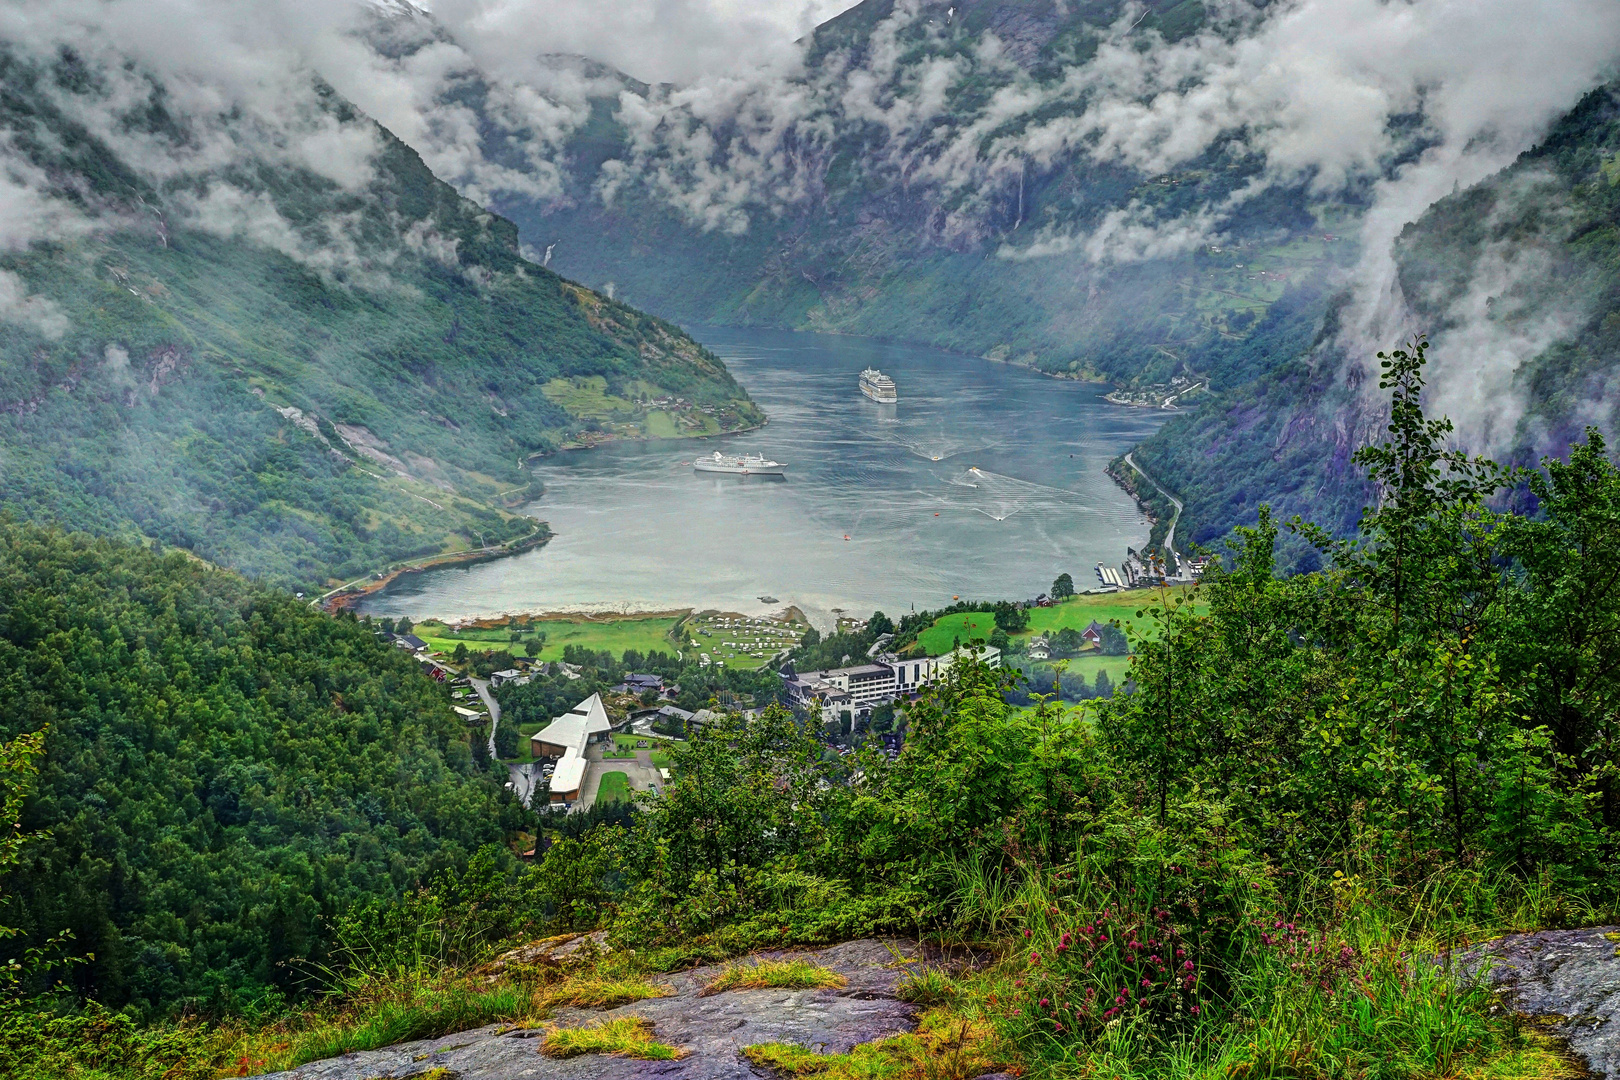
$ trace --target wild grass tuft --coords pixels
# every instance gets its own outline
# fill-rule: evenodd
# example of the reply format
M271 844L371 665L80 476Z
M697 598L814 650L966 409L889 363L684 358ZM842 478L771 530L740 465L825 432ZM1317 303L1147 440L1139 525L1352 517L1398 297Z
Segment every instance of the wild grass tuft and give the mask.
M844 1054L820 1054L798 1044L774 1042L743 1047L741 1052L753 1065L791 1076L814 1077L823 1080L966 1080L1007 1067L1012 1061L998 1050L1000 1043L989 1025L935 1010L925 1015L916 1031L856 1046Z
M635 978L615 978L579 977L548 988L536 993L536 1005L544 1010L562 1007L595 1008L612 1008L637 1001L668 996L674 992L670 986Z
M732 990L770 988L811 989L840 988L848 984L845 977L824 967L801 960L784 961L762 960L754 963L728 965L700 992L704 996Z
M933 1006L947 1003L956 999L960 991L954 980L945 972L936 968L926 968L903 979L896 988L896 995L900 1000L923 1006Z
M291 1069L307 1063L339 1055L383 1048L400 1042L431 1038L493 1023L520 1019L532 1011L531 992L520 986L481 987L459 982L446 985L393 988L367 1003L315 1022L314 1026L283 1037L280 1048L269 1051L264 1057L278 1069Z
M588 1054L608 1054L645 1060L668 1061L684 1057L687 1051L653 1040L653 1023L641 1017L622 1017L579 1028L559 1028L549 1031L541 1046L541 1052L549 1057L568 1058Z

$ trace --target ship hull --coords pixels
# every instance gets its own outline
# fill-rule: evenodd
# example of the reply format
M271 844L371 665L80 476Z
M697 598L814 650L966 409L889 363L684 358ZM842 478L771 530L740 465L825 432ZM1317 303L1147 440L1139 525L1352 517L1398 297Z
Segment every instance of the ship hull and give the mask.
M884 404L897 404L897 393L891 392L884 394L863 384L860 388L862 393L871 400L877 403Z
M693 464L694 470L698 472L737 475L782 476L785 472L785 466L778 465L750 466L738 466L705 462L701 461Z

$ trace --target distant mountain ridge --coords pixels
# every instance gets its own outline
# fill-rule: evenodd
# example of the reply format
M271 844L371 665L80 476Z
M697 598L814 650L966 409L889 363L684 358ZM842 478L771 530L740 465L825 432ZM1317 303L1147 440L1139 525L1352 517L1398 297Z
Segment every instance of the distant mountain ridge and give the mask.
M816 29L802 74L779 85L735 88L737 116L705 120L677 87L649 87L597 65L573 87L569 120L550 135L508 121L489 103L497 81L470 67L447 80L441 103L478 117L485 172L450 178L516 222L534 252L563 273L680 320L835 331L920 341L1069 375L1148 383L1165 381L1207 344L1242 333L1286 283L1320 293L1324 276L1354 256L1350 245L1319 238L1326 231L1299 181L1251 199L1224 219L1224 245L1177 240L1161 259L1030 258L1045 245L1078 249L1129 228L1171 220L1192 205L1227 201L1263 164L1234 140L1223 140L1193 166L1165 175L1087 157L1078 145L1040 153L1025 148L1085 109L1085 98L1063 88L1064 74L1112 40L1127 4L1113 0L1081 4L1026 0L955 4L868 0ZM1198 2L1153 0L1130 31L1174 42L1205 25ZM381 50L396 57L446 44L450 35L426 17L384 19L375 33ZM499 184L495 168L546 174L544 193ZM1242 264L1263 257L1274 272L1251 300L1240 286L1252 280ZM1051 98L992 123L999 95ZM936 74L951 85L912 109L913 84Z

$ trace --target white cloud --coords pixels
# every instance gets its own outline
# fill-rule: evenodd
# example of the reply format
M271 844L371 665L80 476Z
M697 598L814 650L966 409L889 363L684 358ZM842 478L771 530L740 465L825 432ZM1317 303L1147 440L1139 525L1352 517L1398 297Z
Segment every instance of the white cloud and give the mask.
M0 320L28 328L51 340L59 340L71 325L68 318L52 300L30 293L26 284L17 274L0 269Z

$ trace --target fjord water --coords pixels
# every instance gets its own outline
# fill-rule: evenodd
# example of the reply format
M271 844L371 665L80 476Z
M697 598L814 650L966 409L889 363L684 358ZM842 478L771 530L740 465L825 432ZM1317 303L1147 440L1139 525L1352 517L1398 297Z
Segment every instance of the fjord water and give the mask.
M726 438L640 442L557 454L535 466L545 494L527 511L549 522L556 535L544 548L507 559L407 576L368 600L362 610L382 614L461 616L508 612L664 610L684 606L756 613L794 603L824 626L833 610L898 613L948 604L952 598L1023 598L1042 592L1064 570L1086 589L1098 562L1116 564L1147 539L1148 523L1130 498L1102 473L1106 464L1155 430L1165 414L1109 405L1103 388L927 348L808 333L700 328L693 335L719 355L771 419L760 430ZM693 473L691 460L716 451L762 454L788 464L786 479ZM879 367L899 384L899 404L879 405L859 394L857 375L865 366Z

